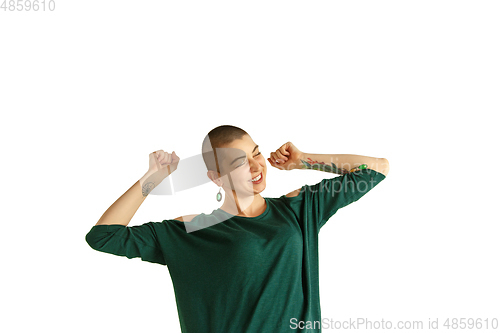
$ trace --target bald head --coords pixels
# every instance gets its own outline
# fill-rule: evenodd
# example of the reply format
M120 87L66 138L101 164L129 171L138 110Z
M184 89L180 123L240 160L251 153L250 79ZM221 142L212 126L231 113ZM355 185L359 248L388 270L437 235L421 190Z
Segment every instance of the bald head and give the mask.
M203 141L202 148L202 155L208 171L211 170L222 174L220 169L221 163L224 158L223 153L221 153L222 149L217 150L217 148L223 148L235 140L240 139L245 135L249 134L242 129L231 125L221 125L211 130L206 136Z

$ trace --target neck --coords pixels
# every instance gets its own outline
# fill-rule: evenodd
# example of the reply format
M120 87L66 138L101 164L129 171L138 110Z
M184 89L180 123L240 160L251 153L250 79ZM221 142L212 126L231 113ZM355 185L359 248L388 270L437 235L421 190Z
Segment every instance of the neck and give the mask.
M237 197L233 191L233 198L228 198L228 196L225 196L225 200L223 204L220 209L232 215L247 217L253 217L261 215L265 211L266 207L266 203L264 198L260 194L256 194L253 196L242 198Z

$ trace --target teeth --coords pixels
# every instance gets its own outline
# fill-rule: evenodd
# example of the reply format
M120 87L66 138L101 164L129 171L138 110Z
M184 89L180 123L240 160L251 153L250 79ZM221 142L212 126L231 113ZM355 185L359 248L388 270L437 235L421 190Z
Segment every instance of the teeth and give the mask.
M251 180L253 181L257 181L261 179L261 174L258 174L260 175L255 178Z

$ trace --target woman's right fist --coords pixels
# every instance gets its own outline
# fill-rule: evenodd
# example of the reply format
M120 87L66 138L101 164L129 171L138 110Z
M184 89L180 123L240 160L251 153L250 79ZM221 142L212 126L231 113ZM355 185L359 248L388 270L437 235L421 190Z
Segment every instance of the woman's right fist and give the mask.
M139 182L141 187L144 198L169 175L176 170L180 159L173 151L172 154L167 153L162 150L153 152L149 156L149 169L144 176L140 178Z
M157 173L157 172L166 177L177 169L177 166L180 160L180 158L176 155L174 150L171 154L163 151L164 150L159 150L154 152L149 155L149 169L148 173Z

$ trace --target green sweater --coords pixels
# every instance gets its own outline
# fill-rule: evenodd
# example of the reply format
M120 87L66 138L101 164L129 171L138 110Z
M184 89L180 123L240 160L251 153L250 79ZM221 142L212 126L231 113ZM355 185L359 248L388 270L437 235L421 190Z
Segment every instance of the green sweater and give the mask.
M190 223L173 220L146 223L136 226L112 225L96 225L86 234L86 242L95 250L129 258L140 258L144 261L168 266L173 285L182 333L267 333L320 332L321 314L320 308L318 258L318 234L321 228L337 210L356 201L384 179L385 175L370 169L365 169L337 177L324 179L315 185L304 185L297 197L264 198L267 204L266 212L256 217L245 217L233 216L220 209L215 210L210 214L198 214ZM186 232L186 223L199 224L199 230Z

